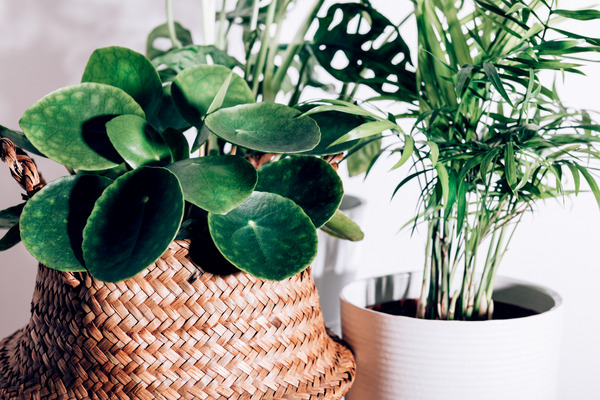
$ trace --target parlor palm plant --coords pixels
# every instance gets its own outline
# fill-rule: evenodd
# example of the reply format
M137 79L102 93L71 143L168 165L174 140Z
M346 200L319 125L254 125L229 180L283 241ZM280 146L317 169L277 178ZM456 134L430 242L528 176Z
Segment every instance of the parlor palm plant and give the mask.
M447 0L413 0L418 35L418 52L415 69L410 67L410 61L396 65L394 82L389 82L388 69L379 68L385 61L379 60L379 64L359 63L364 72L369 69L376 72L369 81L394 85L398 88L381 94L370 102L385 99L408 105L407 114L379 117L379 126L370 125L353 131L338 141L378 137L383 129L402 140L400 148L389 147L375 154L371 161L390 151L401 153L395 169L411 161L409 175L397 185L394 195L408 182L417 180L421 188L417 216L405 226L414 228L421 223L427 226L427 241L423 283L416 316L420 318L472 320L492 317L494 306L492 296L496 274L522 215L540 200L580 193L580 181L585 181L600 204L600 193L595 176L594 160L598 160L599 126L593 123L588 111L570 110L562 104L554 86L545 82L545 72L582 74L585 58L600 50L600 40L560 28L560 20L592 21L600 18L599 10L560 10L554 1L480 0L458 3ZM390 34L380 40L379 51L386 49L391 56L406 51ZM379 15L366 0L359 6L362 20L368 21ZM405 133L396 120L405 117L417 119L410 133ZM328 51L343 50L351 61L359 50L342 46ZM344 30L350 21L346 21L332 29ZM355 106L346 103L348 113Z

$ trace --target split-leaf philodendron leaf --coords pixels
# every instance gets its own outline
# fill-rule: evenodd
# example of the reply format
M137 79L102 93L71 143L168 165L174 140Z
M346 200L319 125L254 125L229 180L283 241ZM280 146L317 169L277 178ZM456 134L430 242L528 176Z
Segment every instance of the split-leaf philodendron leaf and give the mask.
M229 212L248 198L255 188L257 180L257 173L254 167L242 157L229 155L221 156L208 156L180 161L167 167L180 179L186 201L212 213L221 214Z
M403 101L413 101L417 99L417 93L415 73L406 69L411 62L409 48L400 35L395 25L369 5L353 3L333 4L325 16L319 19L319 25L314 37L313 50L319 62L329 73L342 82L359 83L367 85L383 96ZM337 65L335 61L337 54L341 54L347 65ZM356 28L352 28L352 23L358 19L359 23ZM341 13L342 19L335 18Z
M135 115L123 115L114 118L106 123L106 128L107 134L112 144L121 157L133 168L148 164L163 165L169 164L172 160L170 147L163 137L143 118Z
M340 178L330 164L320 158L309 156L294 156L263 166L259 171L259 178L256 191L275 193L290 199L300 206L311 219L315 227L320 227L332 217L341 203L343 195L343 185Z
M32 144L48 157L70 168L88 170L101 170L115 167L123 161L110 142L106 133L105 123L117 115L130 114L146 117L144 112L134 99L120 89L107 85L96 83L82 83L60 89L47 95L26 111L20 121L23 131Z
M107 188L95 204L83 233L83 255L87 269L96 278L106 282L117 282L134 276L154 262L164 253L177 233L183 217L184 203L181 187L175 175L165 168L155 167L141 167L122 176Z
M198 65L188 68L179 74L172 83L171 92L173 102L182 116L191 124L200 127L202 122L219 90L232 71L224 66L216 65ZM230 107L241 104L254 103L254 97L251 90L245 80L233 72L222 106L224 108Z
M245 148L270 153L297 153L311 150L316 147L320 140L320 132L317 123L309 117L299 116L301 112L293 108L280 104L268 102L261 102L254 104L249 104L218 110L207 117L205 123L212 133L229 142Z
M127 48L113 46L95 50L90 57L82 78L82 82L93 82L105 84L120 88L132 97L142 108L148 117L156 114L162 102L162 85L157 72L153 65L145 56Z
M280 280L290 277L304 270L316 256L317 244L316 230L309 217L293 201L273 193L254 192L245 202L225 215L209 214L208 221L211 235L217 247L226 258L240 269L252 275L263 279Z
M37 260L48 267L62 271L86 271L81 255L82 233L88 218L96 201L103 192L111 183L110 179L94 175L78 175L60 178L50 183L32 197L26 204L23 210L20 221L21 237L26 248Z
M157 41L164 39L170 43L170 38L169 27L167 23L155 27L148 36L146 44L146 55L151 60L168 52L174 48L164 49L161 46L157 46ZM176 39L184 46L193 45L193 40L190 31L175 21L174 24Z

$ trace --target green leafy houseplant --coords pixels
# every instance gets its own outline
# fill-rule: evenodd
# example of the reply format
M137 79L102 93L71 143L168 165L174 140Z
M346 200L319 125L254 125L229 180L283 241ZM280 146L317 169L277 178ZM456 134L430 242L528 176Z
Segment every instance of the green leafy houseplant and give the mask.
M65 166L71 174L51 182L24 203L0 212L1 228L11 228L1 242L3 250L22 240L30 253L44 265L62 271L87 271L100 281L115 282L132 277L157 260L174 239L190 239L196 260L206 271L221 273L242 270L263 279L281 280L303 271L315 257L317 246L316 229L321 228L341 238L360 241L363 232L338 210L343 194L342 182L332 166L336 155L357 144L338 146L334 154L328 150L330 144L364 120L335 110L312 117L301 114L314 106L293 107L307 85L331 89L317 80L314 72L315 60L303 38L324 1L317 1L291 44L279 44L279 32L292 0L273 1L266 6L254 1L239 0L234 10L228 13L223 8L216 19L205 13L205 32L217 31L215 45L193 45L190 32L172 19L171 2L167 1L167 22L149 35L146 56L121 46L97 49L90 57L80 83L50 93L24 112L20 122L22 132L1 127L0 135L25 150L49 158ZM227 53L227 34L233 25L242 25L246 55L243 63ZM157 40L168 38L172 48L163 51L155 46ZM295 68L299 71L295 84L291 85L290 71ZM274 102L277 96L289 98L289 106Z
M420 222L427 225L427 239L423 284L416 315L420 318L469 320L490 318L494 308L492 295L499 266L523 214L541 200L580 193L581 181L585 181L600 205L600 191L595 177L600 127L593 123L588 112L568 109L561 103L555 88L544 80L543 72L574 73L581 74L584 58L600 50L600 40L559 28L560 20L592 21L600 18L598 10L560 10L554 2L542 1L477 0L459 3L443 0L413 0L418 35L418 54L414 69L408 63L399 65L393 82L401 88L370 100L390 99L409 107L407 113L380 118L378 122L402 142L399 148L391 147L375 153L371 159L371 165L380 155L391 152L400 154L395 168L410 164L408 175L396 186L395 196L407 182L418 181L421 189L416 217L406 225L415 229ZM380 15L365 1L361 7L364 20L371 20L374 29ZM386 82L389 70L369 68L375 72L367 82ZM391 40L383 40L379 50L393 54L403 49ZM351 132L338 141L373 137L374 131ZM410 134L405 133L397 122L398 118L416 118ZM353 57L361 51L355 46L344 50L353 66ZM345 20L336 30L343 31L349 22ZM355 64L363 75L365 71L361 64Z

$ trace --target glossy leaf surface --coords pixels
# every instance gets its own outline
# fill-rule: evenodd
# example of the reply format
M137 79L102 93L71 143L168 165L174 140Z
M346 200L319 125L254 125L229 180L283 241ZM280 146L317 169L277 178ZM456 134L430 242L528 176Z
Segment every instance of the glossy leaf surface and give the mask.
M342 200L343 194L343 184L336 172L327 162L319 158L310 156L294 156L263 166L259 171L259 178L256 191L275 193L292 200L303 209L317 228L323 225L334 215Z
M380 94L397 100L412 101L417 98L415 73L406 69L410 61L409 48L397 31L397 27L384 16L368 5L352 3L331 5L325 16L319 19L319 25L314 37L313 50L320 64L337 79L344 82L359 83L367 85ZM340 64L336 63L336 58L341 59ZM358 26L351 25L358 20Z
M108 282L117 282L134 276L154 262L162 255L178 232L183 215L184 207L183 193L176 176L164 168L152 167L141 167L118 178L112 185L108 187L96 203L83 233L83 255L87 269L97 279Z
M345 113L332 111L313 114L310 117L316 122L320 129L321 139L319 143L315 148L304 153L314 155L331 155L340 153L349 150L357 144L359 140L352 140L332 146L330 145L352 130L364 123L363 119L357 116Z
M107 134L114 147L121 157L133 168L148 164L165 165L171 163L171 150L168 144L162 136L143 118L133 115L123 115L114 118L106 123Z
M239 61L225 52L212 45L194 45L184 47L180 49L173 49L166 53L153 59L153 63L158 69L163 81L172 81L177 74L190 67L203 64L206 65L215 64L224 66L231 69L242 64Z
M190 155L190 151L189 144L186 138L182 132L177 129L173 128L167 128L160 134L167 143L170 149L173 162L174 161L178 161L188 159Z
M48 157L64 165L75 169L92 170L101 170L115 167L123 161L111 144L106 133L105 123L116 116L126 114L145 116L143 111L133 98L120 89L107 85L95 83L84 83L57 90L44 97L26 111L20 121L23 131L32 144Z
M8 230L0 240L0 251L4 251L9 249L15 246L21 241L20 236L19 228L19 224L16 224Z
M123 47L114 46L97 49L93 52L88 61L81 82L95 82L110 85L121 89L131 96L142 108L147 116L155 115L162 103L162 85L157 72L152 63L143 55Z
M227 141L242 147L254 150L271 153L296 153L311 150L320 142L320 132L317 123L309 117L301 116L298 110L279 104L267 102L259 102L261 103L242 105L217 111L206 118L206 125L214 134Z
M226 258L240 269L258 278L273 280L282 280L298 273L305 269L315 257L317 248L317 238L316 231L308 216L293 201L272 193L254 192L246 201L226 215L209 214L208 221L211 235L217 247Z
M352 241L359 241L364 238L364 234L360 227L350 218L340 210L337 210L333 217L324 225L320 229L330 235L337 238Z
M24 207L25 203L21 203L21 204L8 208L4 210L0 211L0 229L8 229L12 227L19 222L20 216Z
M190 128L191 126L181 115L174 104L171 95L171 83L170 83L162 87L162 102L157 114L149 117L148 121L158 130L163 130L170 127L184 131Z
M225 155L221 156L208 156L180 161L167 167L180 179L186 201L210 212L219 214L226 213L235 208L250 196L256 185L257 179L256 169L247 161L241 157Z
M0 125L0 137L8 139L14 143L18 147L24 150L37 155L44 156L40 151L35 148L23 133L9 129L5 127Z
M200 126L219 90L231 73L231 69L218 65L198 65L189 68L180 73L173 82L171 92L174 103L182 116L192 125ZM254 103L254 97L246 82L238 75L234 73L222 103L223 108L230 107L241 104Z
M85 271L81 252L82 234L88 218L96 201L103 192L111 183L110 179L93 175L79 175L60 178L50 183L32 197L24 207L20 222L21 236L24 244L28 251L41 263L51 268L62 271Z

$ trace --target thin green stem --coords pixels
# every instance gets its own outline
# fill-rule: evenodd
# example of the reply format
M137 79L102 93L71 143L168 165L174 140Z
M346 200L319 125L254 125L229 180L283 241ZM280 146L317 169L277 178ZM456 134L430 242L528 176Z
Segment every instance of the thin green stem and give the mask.
M169 37L172 43L172 48L182 48L182 43L178 40L177 36L174 22L173 13L172 0L166 0L166 14Z
M226 0L222 0L222 6L219 15L219 20L217 36L216 41L216 47L224 51L227 47L227 31L226 8Z
M272 90L276 92L280 90L281 86L289 68L294 58L299 52L304 42L304 37L322 6L325 0L316 0L315 4L297 31L293 40L288 47L283 57L282 63L275 74L272 84Z
M253 94L255 98L258 96L259 85L260 81L260 77L263 72L264 67L266 59L270 41L270 28L273 23L277 1L273 0L269 5L267 11L267 15L259 52L258 57L253 74L253 79L252 86Z
M427 300L429 293L429 283L431 271L430 257L431 253L431 244L432 240L427 240L426 244L425 257L425 261L423 278L423 282L421 292L419 299L419 303L417 307L417 318L425 318L426 310L428 305ZM433 224L431 221L428 225L428 233L427 238L431 238L433 233Z
M202 20L202 28L204 43L206 45L215 45L215 21L216 17L215 0L201 0Z
M293 93L289 100L288 104L290 107L295 105L298 103L303 86L303 82L305 78L307 66L308 66L308 59L306 59L302 64L299 73L298 81L296 85Z
M279 51L279 39L282 26L290 0L277 0L281 3L275 17L274 22L276 25L276 31L272 38L270 39L264 75L263 86L264 84L263 93L263 100L270 101L274 101L279 89L273 87L273 79L272 79L275 69L275 59Z

